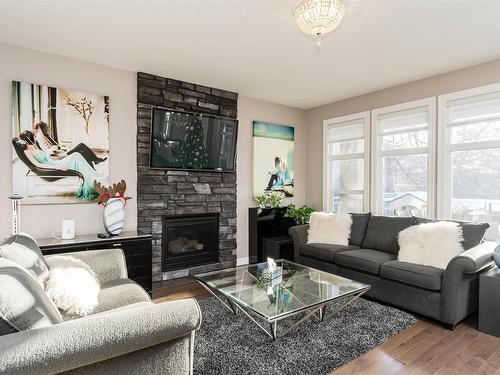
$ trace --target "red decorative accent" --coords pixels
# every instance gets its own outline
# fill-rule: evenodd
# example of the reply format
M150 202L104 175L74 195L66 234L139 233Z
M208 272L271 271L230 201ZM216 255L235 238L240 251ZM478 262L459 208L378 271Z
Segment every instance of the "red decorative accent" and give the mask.
M104 194L100 196L99 200L98 205L102 205L105 207L107 206L107 202L110 198L114 198L123 199L124 203L123 204L124 208L126 205L128 200L132 198L129 197L126 197L122 195L119 195L113 196L109 194Z

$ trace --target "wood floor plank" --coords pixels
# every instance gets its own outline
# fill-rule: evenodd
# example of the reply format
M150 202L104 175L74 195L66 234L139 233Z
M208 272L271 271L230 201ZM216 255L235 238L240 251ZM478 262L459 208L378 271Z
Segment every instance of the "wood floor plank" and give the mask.
M475 355L487 361L489 357L493 354L498 347L500 347L500 339L495 337L491 336L481 333L482 337L484 337L484 341L483 345L478 351Z
M497 370L497 372L500 372L500 346L497 347L497 348L487 360L487 363Z
M480 351L484 344L485 339L484 338L483 334L479 332L477 332L477 334L475 338L467 344L463 351L459 354L462 356L472 357L473 356L475 357L478 352Z
M434 374L439 375L468 375L475 374L478 369L482 366L481 360L477 358L472 359L466 362L462 357L458 357L449 360L446 365L442 367L439 371Z
M496 369L491 365L484 361L483 365L477 370L475 371L473 375L495 375L495 374L498 369Z
M330 375L352 375L363 374L374 364L361 357L349 363L350 366L344 366L336 370L331 372Z
M430 368L426 367L435 359L440 358L447 352L448 348L447 346L443 344L443 338L436 342L425 350L417 357L409 363L406 367L407 373L412 374L432 374L434 371ZM445 335L446 336L455 334L451 331L447 331Z
M450 334L450 332L448 332L444 329L434 326L429 326L429 334L428 338L419 342L411 349L397 357L402 362L408 364L415 360L425 352L426 352L428 348L441 340Z
M421 332L428 327L429 327L429 323L420 319L417 323L395 336L390 340L387 341L380 346L380 349L387 353L394 349L398 346L409 340L412 337Z
M449 361L458 360L458 354L467 344L470 340L474 339L477 335L477 331L473 330L460 330L456 335L448 336L446 340L442 340L442 344L447 350L440 350L440 355L436 357L429 361L425 367L425 369L430 370L431 373L438 373L444 366L446 369L446 366Z
M454 331L445 328L437 322L419 318L416 324L375 348L340 368L330 373L336 375L431 375L435 374L446 375L450 374L500 375L500 339L477 331L474 317L458 325ZM201 299L210 297L210 293L203 288L194 278L183 278L179 279L159 282L153 284L153 301L157 303L185 298L192 298Z
M500 343L496 343L496 338L482 333L483 345L475 354L475 357L483 362L480 368L473 373L476 375L492 375L500 371L499 367L495 368L490 362L495 363L493 357L496 350L500 347Z
M342 368L336 371L335 374L354 374L358 373L369 374L377 374L383 372L388 374L397 372L404 365L390 354L390 352L424 330L429 327L429 323L422 320L392 338L381 345L377 348L359 357L347 365L348 368ZM355 363L359 361L361 363Z
M416 348L418 348L420 344L424 344L433 338L436 333L439 332L439 328L433 325L428 325L425 329L408 340L402 344L398 346L388 353L403 362L406 363L404 359L406 353L410 352Z
M386 354L379 351L380 356L374 360L372 364L363 374L368 375L378 375L383 373L385 375L392 375L404 370L405 364L394 358Z

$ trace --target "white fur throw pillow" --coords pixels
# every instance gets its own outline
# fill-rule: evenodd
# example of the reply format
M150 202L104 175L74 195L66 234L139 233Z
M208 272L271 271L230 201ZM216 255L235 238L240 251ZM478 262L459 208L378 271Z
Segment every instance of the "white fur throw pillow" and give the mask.
M315 212L311 215L308 234L308 243L318 243L347 246L350 235L352 222L351 215L347 214L335 213Z
M435 267L445 269L452 258L462 253L464 250L461 244L463 240L461 226L457 223L450 222L442 221L444 222L424 223L415 225L405 229L399 233L399 242L400 250L398 256L399 261Z
M98 298L100 291L100 284L95 274L87 264L80 260L70 256L54 256L47 258L49 269L49 277L45 284L45 291L59 309L67 314L85 316L92 312L98 304Z

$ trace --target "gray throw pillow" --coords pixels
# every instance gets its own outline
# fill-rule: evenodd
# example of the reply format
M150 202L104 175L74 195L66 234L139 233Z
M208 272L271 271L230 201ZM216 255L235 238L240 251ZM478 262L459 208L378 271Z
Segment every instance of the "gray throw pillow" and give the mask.
M491 226L487 223L460 222L458 222L462 229L464 241L462 243L464 250L468 250L480 244L484 237L486 230Z
M371 216L368 226L365 238L363 242L363 248L372 249L394 254L398 254L399 250L398 236L399 232L415 224L415 220L414 217L397 217L375 216Z
M32 237L26 234L19 234L11 236L0 245L0 257L11 260L24 268L37 279L42 287L49 276L49 272L47 264L37 243Z
M352 223L351 228L351 232L349 242L350 245L361 246L363 242L366 232L368 223L371 217L371 213L351 213Z
M62 322L61 316L57 308L46 294L41 286L35 278L22 267L16 263L7 259L0 258L0 335L37 328L49 326Z
M462 229L463 238L462 245L464 250L468 250L480 244L484 237L486 230L491 226L487 223L479 223L469 222L453 221L460 225ZM420 218L416 218L416 224L432 222L435 222L439 220Z

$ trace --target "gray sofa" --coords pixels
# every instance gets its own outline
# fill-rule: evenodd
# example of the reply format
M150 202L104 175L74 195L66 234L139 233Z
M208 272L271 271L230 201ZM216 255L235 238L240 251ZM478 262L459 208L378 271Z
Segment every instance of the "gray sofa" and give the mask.
M101 284L98 308L86 317L63 316L44 292L42 280L47 279L52 257L43 257L34 240L27 235L18 235L7 240L0 247L0 373L13 375L76 374L192 374L194 333L201 323L201 314L198 304L194 299L154 304L147 293L136 283L127 278L126 260L121 249L75 252L68 254L84 261L94 270Z
M478 302L478 273L493 266L492 255L498 244L493 242L483 242L483 236L489 224L460 223L464 237L463 247L465 251L450 262L445 270L432 267L397 261L399 248L398 233L405 228L430 220L411 217L395 217L373 216L369 214L352 214L353 223L348 247L316 243L307 243L308 225L297 226L290 228L289 232L294 241L294 254L296 262L371 285L366 295L372 298L440 321L452 328L470 314L477 310Z

